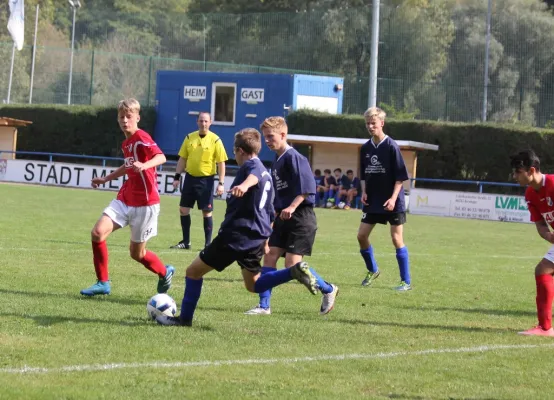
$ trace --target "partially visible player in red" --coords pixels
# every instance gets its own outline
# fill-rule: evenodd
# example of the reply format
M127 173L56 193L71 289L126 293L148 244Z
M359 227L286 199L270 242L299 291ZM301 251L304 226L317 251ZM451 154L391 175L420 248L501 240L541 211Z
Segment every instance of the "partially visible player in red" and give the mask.
M136 99L121 100L118 106L118 123L126 138L122 144L124 164L109 175L92 179L92 188L97 187L127 174L127 179L123 184L117 196L104 211L92 230L91 234L94 266L97 278L97 283L88 288L81 290L81 294L87 296L110 294L111 288L108 276L108 254L106 239L112 232L128 225L131 229L130 256L159 277L157 289L158 293L165 293L169 290L175 267L164 265L155 253L146 250L146 242L157 234L157 225L160 208L160 198L158 192L156 167L166 162L166 157L148 133L138 128L140 105Z
M531 216L531 221L535 222L538 234L548 242L554 244L554 234L550 231L549 226L554 228L554 175L540 173L540 160L532 150L525 150L511 157L511 164L514 179L522 186L527 186L525 197ZM537 327L518 333L524 335L550 336L554 338L554 330L552 326L552 304L554 297L554 245L553 245L535 268L535 275L537 295L536 300L538 323Z

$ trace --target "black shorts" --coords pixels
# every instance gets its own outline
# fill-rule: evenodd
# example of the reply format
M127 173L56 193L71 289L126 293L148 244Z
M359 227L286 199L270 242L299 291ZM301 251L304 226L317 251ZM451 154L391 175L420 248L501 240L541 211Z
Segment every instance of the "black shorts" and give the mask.
M277 215L273 228L273 231L269 239L269 246L285 249L286 253L301 255L311 255L312 250L315 239L317 228L317 220L312 206L299 206L292 215L291 219L287 220L283 220Z
M236 261L242 269L245 269L254 274L261 272L261 264L260 262L264 254L265 242L262 242L261 245L253 249L245 251L238 251L231 248L226 244L224 238L219 234L211 243L200 252L199 257L206 264L219 272L222 271Z
M372 225L379 224L386 224L388 223L393 226L397 226L402 225L406 223L406 212L394 213L367 213L364 206L361 222Z
M213 205L214 176L202 177L196 177L186 174L181 189L181 194L180 207L193 208L196 201L198 205L198 209L205 211L213 211Z

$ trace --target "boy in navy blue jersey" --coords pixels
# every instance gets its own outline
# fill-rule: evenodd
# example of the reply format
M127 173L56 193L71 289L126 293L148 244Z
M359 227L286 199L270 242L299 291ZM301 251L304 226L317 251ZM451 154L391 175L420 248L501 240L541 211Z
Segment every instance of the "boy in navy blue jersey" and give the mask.
M288 128L283 117L270 117L265 120L261 126L265 141L268 147L278 155L271 168L274 187L276 191L274 205L276 212L276 218L269 241L269 251L264 258L264 266L262 270L262 279L268 273L274 273L279 258L284 254L286 268L296 265L303 265L303 256L311 254L317 228L316 216L313 209L314 205L316 189L315 183L308 160L287 144L287 138ZM330 312L333 308L338 291L338 287L323 280L311 267L310 271L317 281L317 287L323 295L320 314L324 315ZM270 306L271 290L260 294L260 304L245 313L251 315L267 315L271 313Z
M186 270L185 289L179 317L158 317L157 322L163 325L191 326L194 314L201 292L204 275L214 270L221 272L235 261L241 266L245 286L250 292L260 293L286 282L295 279L302 283L315 295L318 289L316 278L310 271L309 266L305 263L299 262L289 268L260 276L261 267L260 262L262 257L268 250L267 242L272 230L271 226L275 216L272 200L274 193L271 176L257 156L261 148L261 135L256 129L246 128L235 134L234 151L237 163L240 167L227 197L227 207L224 221L221 225L218 235L199 255Z
M362 286L370 286L380 273L369 240L369 236L376 224L390 224L391 235L393 243L396 249L396 257L399 264L401 284L394 289L401 291L411 290L411 282L408 251L403 242L403 225L406 221L406 213L403 187L401 183L409 179L406 167L399 148L395 141L386 135L383 131L386 113L378 107L368 108L364 115L366 126L371 138L368 142L362 146L360 156L360 170L363 178L361 182L362 192L361 200L364 205L361 223L357 235L361 254L364 260L368 271L366 277L362 282Z
M323 174L322 176L321 174L321 170L317 169L314 172L314 178L316 186L316 197L315 206L318 207L320 206L323 200L325 191L324 178Z
M342 176L340 184L340 196L346 198L346 203L344 209L346 210L350 209L353 201L359 194L358 189L360 182L359 178L355 177L352 170L348 170L346 175Z
M341 168L337 168L332 172L334 173L335 185L335 191L334 189L335 197L333 201L334 203L334 208L338 208L339 203L342 201L341 188L341 183L344 176L342 173L342 169Z
M323 200L325 207L329 201L333 204L330 205L334 204L334 201L335 191L337 188L336 184L337 184L336 180L335 180L334 176L331 175L331 170L329 169L325 169L324 172L324 185L325 189L324 194L324 198ZM332 198L332 203L331 201Z

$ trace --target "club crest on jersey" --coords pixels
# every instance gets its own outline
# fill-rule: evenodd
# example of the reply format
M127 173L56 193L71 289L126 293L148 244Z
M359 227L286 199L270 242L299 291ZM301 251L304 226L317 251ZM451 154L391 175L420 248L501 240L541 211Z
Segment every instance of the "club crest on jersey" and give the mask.
M124 159L125 166L126 168L130 168L132 167L134 162L135 162L134 157L128 157Z
M546 198L547 204L550 207L552 207L553 203L552 199L550 198L552 197L548 197Z
M381 164L378 159L377 155L373 155L370 159L371 164L374 165L381 165Z

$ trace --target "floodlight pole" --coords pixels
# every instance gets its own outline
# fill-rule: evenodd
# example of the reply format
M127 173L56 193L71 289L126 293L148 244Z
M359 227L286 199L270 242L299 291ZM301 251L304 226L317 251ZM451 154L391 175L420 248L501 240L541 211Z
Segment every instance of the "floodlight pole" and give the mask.
M378 58L379 29L380 0L372 0L372 26L371 43L370 66L369 84L368 103L368 107L375 107L376 105L377 90Z
M490 48L491 26L492 0L488 0L488 6L486 22L486 31L485 54L484 77L484 90L483 94L482 115L482 122L487 122L487 110L488 96L489 74L489 58Z
M73 64L74 49L75 27L76 11L81 5L79 0L69 0L69 3L73 10L72 29L71 49L70 62L69 78L68 89L68 99L67 104L70 105L71 103L72 78Z
M36 7L35 25L34 36L33 49L32 62L30 82L29 104L32 104L33 92L34 77L36 57L36 50L37 42L38 28L39 8L39 4L37 4Z

